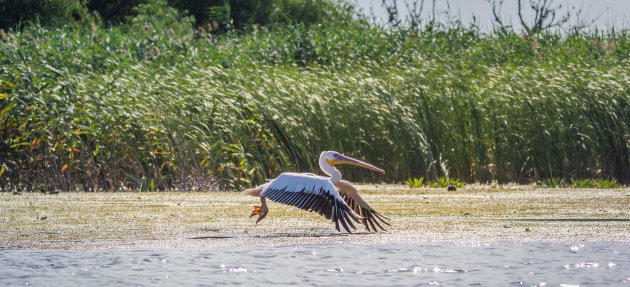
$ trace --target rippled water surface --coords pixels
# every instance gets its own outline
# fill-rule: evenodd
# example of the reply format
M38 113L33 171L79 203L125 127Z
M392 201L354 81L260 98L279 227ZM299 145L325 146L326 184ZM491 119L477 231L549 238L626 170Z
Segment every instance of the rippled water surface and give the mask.
M197 250L190 249L90 250L0 250L0 286L90 286L111 285L142 286L165 285L205 286L221 284L276 285L398 285L497 286L630 286L630 243L590 242L576 244L542 243L493 243L487 244L453 243L359 245L342 244L296 245L273 247L216 247Z

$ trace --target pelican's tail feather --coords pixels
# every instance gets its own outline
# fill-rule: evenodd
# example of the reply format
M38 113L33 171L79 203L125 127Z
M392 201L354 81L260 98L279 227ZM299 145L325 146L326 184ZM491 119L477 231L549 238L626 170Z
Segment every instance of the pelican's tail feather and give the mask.
M257 188L247 189L242 192L241 191L241 195L248 195L255 196L259 196L262 190L260 187L255 187Z

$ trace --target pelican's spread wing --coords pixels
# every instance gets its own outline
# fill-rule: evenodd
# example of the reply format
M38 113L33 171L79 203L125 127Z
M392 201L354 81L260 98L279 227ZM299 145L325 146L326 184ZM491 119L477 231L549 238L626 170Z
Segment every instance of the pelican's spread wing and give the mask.
M353 210L353 211L358 214L362 217L361 221L369 232L370 230L370 226L372 227L372 231L377 232L376 226L385 231L379 222L389 225L389 223L384 219L388 219L380 214L376 211L363 199L355 188L348 181L342 180L335 185L340 195L345 201Z
M309 211L316 212L333 221L337 230L340 231L339 222L347 232L351 233L349 226L356 230L352 220L358 221L358 217L340 196L332 182L326 178L310 174L288 173L283 173L265 187L260 196L263 196L273 201L297 207Z

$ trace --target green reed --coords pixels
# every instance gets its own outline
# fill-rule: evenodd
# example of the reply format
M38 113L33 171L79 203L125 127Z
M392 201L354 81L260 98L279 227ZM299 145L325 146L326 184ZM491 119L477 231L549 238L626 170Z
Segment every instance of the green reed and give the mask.
M317 157L322 150L336 150L372 163L388 171L385 176L358 169L342 167L343 176L354 180L400 182L410 178L457 178L467 182L532 182L540 179L613 178L621 182L630 181L630 75L628 61L630 46L628 33L541 34L531 39L515 34L484 34L466 26L428 27L419 31L389 31L356 22L339 25L279 25L217 35L193 29L191 21L184 18L174 21L153 20L108 27L95 22L90 25L72 25L51 29L31 25L18 32L5 32L0 39L0 187L5 188L42 188L104 190L136 189L161 190L177 187L176 183L192 176L209 178L228 188L243 188L290 170L318 172Z

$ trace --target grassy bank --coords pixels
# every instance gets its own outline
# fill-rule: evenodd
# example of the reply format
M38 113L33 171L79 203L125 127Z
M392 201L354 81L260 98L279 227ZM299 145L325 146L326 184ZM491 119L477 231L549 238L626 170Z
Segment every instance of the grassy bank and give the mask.
M319 25L274 25L215 35L203 29L195 29L191 20L163 9L165 15L141 14L127 24L109 27L95 22L50 28L35 25L0 34L0 186L5 189L23 188L109 190L128 189L153 190L175 188L191 181L202 181L228 188L241 188L288 170L317 171L316 160L321 150L336 150L367 161L387 170L385 178L352 168L343 169L344 176L354 180L402 182L411 177L433 179L446 176L470 182L507 181L527 182L547 178L614 178L622 182L630 181L630 34L623 32L554 34L544 33L526 38L516 33L483 34L473 28L429 26L418 31L387 31L353 19Z

